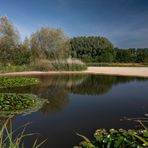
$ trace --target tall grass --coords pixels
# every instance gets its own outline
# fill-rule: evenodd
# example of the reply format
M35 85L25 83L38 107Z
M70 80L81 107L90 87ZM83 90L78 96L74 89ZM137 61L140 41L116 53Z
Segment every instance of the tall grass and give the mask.
M25 148L24 142L24 138L29 137L27 136L32 136L35 134L30 133L32 134L25 134L25 131L28 124L26 124L23 126L13 131L12 128L12 124L10 119L6 120L6 121L0 130L0 148ZM43 142L38 143L38 139L36 139L33 144L32 147L33 148L38 148L42 146L45 142L47 140L41 141ZM15 133L17 133L15 132L19 130L22 129L22 131L16 136L14 136Z
M35 70L44 71L77 71L86 70L87 68L87 66L82 61L75 59L67 58L69 59L61 60L62 59L58 60L53 60L51 61L47 60L43 60L37 61L33 66L32 64L32 68Z

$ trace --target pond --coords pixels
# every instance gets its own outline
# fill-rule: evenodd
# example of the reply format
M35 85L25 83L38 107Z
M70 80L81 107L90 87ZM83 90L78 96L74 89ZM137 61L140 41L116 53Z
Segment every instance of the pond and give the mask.
M144 78L130 77L113 76L97 75L51 75L49 76L38 76L41 80L41 84L33 86L27 87L12 88L7 90L5 89L0 89L0 92L31 93L49 101L38 111L24 116L22 115L18 115L13 118L12 122L15 129L27 123L31 123L28 127L26 131L28 133L40 133L35 136L28 137L25 143L27 148L31 147L33 140L37 137L42 140L47 139L46 144L42 147L51 148L70 148L78 144L82 139L75 134L79 133L91 138L90 136L94 133L96 129L101 128L109 129L110 128L123 128L127 129L131 128L135 128L136 124L132 122L124 120L125 117L133 118L134 117L143 117L145 113L148 113L148 79ZM5 119L0 118L0 125L2 125Z

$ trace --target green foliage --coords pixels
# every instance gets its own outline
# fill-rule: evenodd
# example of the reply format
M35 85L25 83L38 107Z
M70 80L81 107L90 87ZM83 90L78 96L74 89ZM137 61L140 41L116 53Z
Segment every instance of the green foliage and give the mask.
M38 62L37 62L32 66L33 70L46 71L58 71L56 70L65 71L77 71L86 70L87 68L87 67L84 63L79 60L73 59L69 59L65 60L59 60L53 61L45 60L41 60Z
M96 62L105 63L110 63L114 62L121 63L148 63L148 48L140 49L141 48L137 49L133 48L125 49L113 48L113 46L111 42L107 39L103 37L91 36L87 37L83 36L85 37L78 37L72 38L70 42L71 48L71 56L77 58L78 58L88 63L98 63Z
M75 37L70 40L71 50L71 55L72 57L82 59L84 61L88 62L92 61L105 62L112 62L113 58L113 45L107 38L96 36L92 36L86 37L81 36L83 37Z
M8 93L0 93L0 114L1 118L2 116L6 117L17 114L23 113L27 113L35 111L41 108L43 105L45 101L42 99L38 99L37 96L29 94L24 94Z
M16 65L18 66L0 66L0 73L4 73L13 72L18 72L27 71L31 71L32 70L31 66L23 65L24 66L20 66Z
M27 134L26 135L25 130L27 126L27 124L26 124L23 126L13 131L11 120L7 119L9 120L6 120L6 121L0 130L0 148L22 148L26 147L24 145L24 140L25 138L30 136L34 136L36 134L29 133L31 134ZM42 146L45 142L47 140L44 140L40 142L39 143L37 138L33 143L33 144L32 148L38 148ZM19 129L23 130L18 132L21 132L16 136L14 136L14 133L19 131L17 130Z
M19 77L0 77L0 88L7 88L16 87L25 86L39 84L40 80L39 82L39 79L35 78Z
M148 67L148 64L144 63L98 63L92 62L94 63L86 63L87 66L91 66L102 67Z
M135 129L130 130L118 129L120 130L111 129L108 131L107 131L104 129L98 129L94 134L94 140L92 141L85 137L85 136L78 134L76 134L84 139L84 141L80 142L80 146L76 146L73 148L147 148L148 146L148 130L147 126L142 123L148 123L148 114L145 114L146 117L141 119L136 118L130 119L127 120L132 120L137 122L141 125L143 129L137 130L133 130Z
M148 131L146 130L128 130L128 131L123 129L115 130L116 129L111 129L108 131L107 131L104 129L99 129L95 132L94 136L95 140L93 141L88 140L87 138L81 135L78 136L80 136L85 140L83 141L82 141L78 147L76 146L75 148L124 148L143 148L148 146Z
M12 64L10 65L29 65L31 62L31 52L28 48L24 47L22 46L24 45L19 45L18 47L13 50L10 63Z
M73 63L74 64L64 63L56 63L55 65L54 63L54 68L55 70L66 71L82 71L87 69L87 67L88 66L84 65L79 64L81 65L77 64Z
M53 66L49 60L39 60L41 61L36 61L32 66L33 71L34 70L41 71L45 71L54 70Z
M65 35L63 31L61 29L57 29L46 27L47 28L43 27L31 35L30 41L32 54L33 58L33 60L40 59L50 59L48 58L55 60L60 58L64 58L68 56L68 49L67 51L68 45L68 39Z
M136 59L136 63L137 62L140 63L138 62L144 63L148 63L148 48L144 48L146 49L137 49Z
M56 62L55 67L52 67L52 65L44 61L45 60L55 61L64 60L70 57L79 59L87 63L144 63L148 64L148 48L135 49L135 48L124 49L114 48L113 45L107 38L98 36L89 36L87 37L83 36L79 37L75 37L70 40L61 29L50 28L48 27L43 27L38 30L34 33L33 33L29 39L26 38L22 43L19 39L19 34L18 32L10 21L5 15L0 18L0 66L25 66L30 67L30 63L34 63L35 69L40 70L47 71L48 69L61 70L59 69L66 70L79 70L84 68L78 65L68 66L62 63L60 64ZM41 60L43 61L37 64L35 62ZM44 63L47 67L47 68L42 64Z
M15 54L14 50L18 45L19 41L19 37L18 32L17 32L12 24L9 19L5 16L1 17L0 18L0 54L1 52L0 57L0 63L3 63L4 65L11 64L12 59L13 55L14 54Z

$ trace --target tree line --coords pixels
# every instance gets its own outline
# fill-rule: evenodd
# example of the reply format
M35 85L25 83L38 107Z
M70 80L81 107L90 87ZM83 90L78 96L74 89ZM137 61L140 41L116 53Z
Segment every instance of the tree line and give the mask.
M17 30L6 16L2 16L1 18L0 16L0 65L4 66L9 65L27 65L31 63L34 63L42 59L54 59L64 58L68 57L69 53L68 54L69 48L69 40L68 38L61 29L57 29L45 27L40 28L40 29L33 33L31 35L29 38L25 38L23 42L20 39L19 33Z
M71 56L75 58L79 58L84 61L87 62L104 62L109 63L113 62L122 63L148 63L148 48L137 48L139 49L134 48L124 49L118 48L114 48L113 44L107 38L95 36L89 37L81 36L83 37L76 37L72 38L70 42L71 46Z
M39 29L35 32L31 34L29 38L26 38L22 41L21 41L19 33L8 18L9 17L3 16L0 19L0 66L13 65L29 65L30 63L34 63L42 59L55 60L64 59L69 57L76 58L80 59L85 62L104 62L109 63L113 62L126 63L148 63L148 48L138 49L133 48L131 49L124 49L114 48L113 43L106 38L98 36L92 36L84 37L86 36L70 38L66 36L63 30L59 29L51 28L47 27L43 27Z

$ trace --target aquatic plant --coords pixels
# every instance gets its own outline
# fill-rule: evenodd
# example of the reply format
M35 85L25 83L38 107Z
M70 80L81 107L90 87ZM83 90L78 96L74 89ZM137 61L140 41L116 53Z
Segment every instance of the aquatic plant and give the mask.
M24 114L37 111L38 110L42 107L45 102L45 100L44 99L40 99L36 96L31 94L24 94L8 93L1 93L0 96L0 116L3 117L7 117L17 114L25 113Z
M16 87L25 86L38 84L40 82L39 79L35 78L23 77L0 77L0 88L7 88Z
M148 122L148 118L144 118L144 120L134 119L134 121L139 122L143 129L137 130L133 130L135 129L130 130L118 129L120 130L111 129L108 131L107 131L104 129L98 129L94 134L94 140L90 140L86 137L82 135L78 134L76 134L84 139L82 142L80 142L79 146L75 146L74 148L147 148L148 146L148 130L147 126L142 123L144 122ZM148 114L145 115L148 117Z

